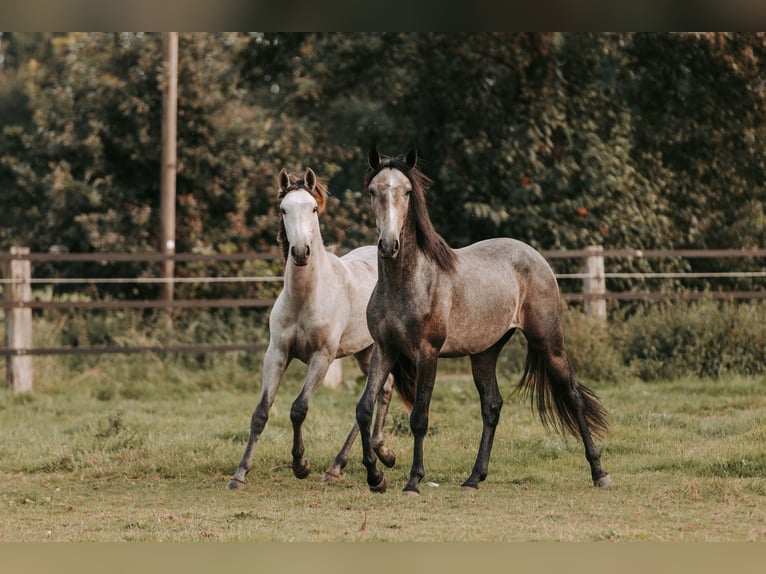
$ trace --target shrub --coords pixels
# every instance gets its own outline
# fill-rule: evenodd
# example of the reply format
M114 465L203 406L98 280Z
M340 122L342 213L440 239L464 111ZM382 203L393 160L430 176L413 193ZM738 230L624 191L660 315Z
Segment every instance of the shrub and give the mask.
M761 374L766 372L766 327L763 323L764 302L719 302L708 299L696 302L664 302L653 305L644 304L624 323L615 325L615 343L621 350L624 362L642 380L673 379L690 374L705 378L717 378L725 374Z

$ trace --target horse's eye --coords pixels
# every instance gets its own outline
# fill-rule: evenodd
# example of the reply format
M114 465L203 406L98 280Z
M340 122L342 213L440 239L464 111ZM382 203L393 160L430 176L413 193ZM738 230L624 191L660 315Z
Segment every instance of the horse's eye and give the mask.
M318 206L314 206L313 211L315 213L319 212L318 211Z
M279 210L281 215L286 215L286 210L284 208L280 208L280 210Z
M371 197L371 198L375 198L375 191L373 189L369 189L369 193Z

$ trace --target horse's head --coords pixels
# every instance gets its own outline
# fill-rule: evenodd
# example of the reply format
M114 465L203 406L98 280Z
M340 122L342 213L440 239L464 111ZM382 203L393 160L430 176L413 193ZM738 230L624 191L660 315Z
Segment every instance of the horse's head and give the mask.
M399 157L382 159L376 147L372 147L368 159L370 170L367 187L371 197L372 207L379 236L377 245L380 256L384 258L396 258L401 247L400 240L402 230L407 219L413 183L410 172L417 164L417 153L413 147L404 158Z
M326 194L326 189L319 181L311 168L307 168L303 178L288 173L285 169L281 170L278 177L281 221L279 239L285 261L289 255L297 266L307 266L311 253L312 238L320 234L318 216L324 209Z

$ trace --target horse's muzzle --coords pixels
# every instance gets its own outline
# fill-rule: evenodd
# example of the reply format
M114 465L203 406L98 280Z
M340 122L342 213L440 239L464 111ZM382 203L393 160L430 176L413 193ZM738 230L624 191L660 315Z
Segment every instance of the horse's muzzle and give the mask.
M400 247L400 243L397 237L392 240L380 238L378 242L378 252L382 258L395 258L399 251Z
M307 265L311 252L310 248L307 244L306 246L301 248L297 248L294 246L291 247L290 252L292 258L295 265L299 266L303 266Z

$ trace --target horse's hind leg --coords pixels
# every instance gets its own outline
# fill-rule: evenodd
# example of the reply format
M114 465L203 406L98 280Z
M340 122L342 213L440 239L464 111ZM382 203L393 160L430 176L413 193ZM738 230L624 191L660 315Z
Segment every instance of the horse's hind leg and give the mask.
M285 353L270 347L265 354L262 376L262 388L260 400L251 417L250 434L246 449L235 473L227 484L227 488L233 490L243 490L245 485L245 478L252 467L255 446L267 423L270 409L272 405L283 374L289 362Z
M482 353L470 356L473 378L480 397L483 428L477 457L470 476L461 486L465 489L477 489L479 482L484 481L487 475L491 451L503 401L499 389L496 376L496 365L499 352L511 336L511 332L495 345Z
M590 467L592 479L595 486L606 487L611 483L611 477L601 468L600 453L592 438L592 430L598 433L607 431L607 413L595 393L577 380L564 346L564 336L559 316L547 317L538 313L539 309L530 309L527 315L527 323L525 330L528 346L527 368L522 383L532 388L537 395L538 407L544 422L557 420L561 424L561 428L581 437Z
M593 440L591 430L591 425L595 425L598 431L606 431L606 412L593 391L578 381L572 368L566 353L563 348L559 351L549 350L546 355L546 361L554 380L554 394L562 394L570 411L574 416L575 421L585 448L586 458L589 463L594 486L601 487L608 487L611 483L611 476L601 468L600 453Z

